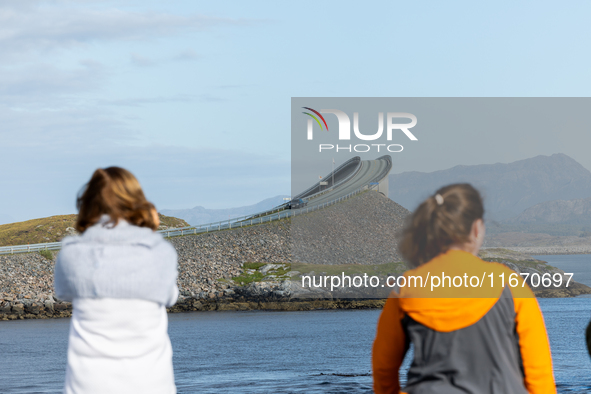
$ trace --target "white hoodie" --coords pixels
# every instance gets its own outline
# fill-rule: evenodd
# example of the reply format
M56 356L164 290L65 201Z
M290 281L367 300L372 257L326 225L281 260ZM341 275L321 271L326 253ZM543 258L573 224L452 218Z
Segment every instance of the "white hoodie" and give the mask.
M55 269L55 280L56 294L61 299L73 302L73 314L70 327L67 370L64 394L113 394L122 393L163 394L176 393L172 363L172 350L167 331L167 316L165 306L174 305L178 296L178 289L176 285L177 257L173 247L158 234L122 221L115 227L104 226L109 218L104 216L100 222L86 230L80 237L65 239Z

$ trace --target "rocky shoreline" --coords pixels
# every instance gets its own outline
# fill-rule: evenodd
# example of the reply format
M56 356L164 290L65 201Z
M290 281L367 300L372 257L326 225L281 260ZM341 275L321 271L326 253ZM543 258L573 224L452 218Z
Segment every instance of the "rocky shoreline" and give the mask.
M300 310L325 309L380 308L387 294L355 294L344 292L337 295L318 289L303 288L299 284L299 275L329 275L349 269L382 277L402 274L405 269L396 251L395 234L400 228L408 211L376 192L368 192L351 199L308 215L265 224L205 234L176 237L169 240L178 252L179 273L178 284L180 293L179 302L168 311L173 312L225 310ZM57 299L53 293L53 273L56 253L0 255L0 320L71 317L72 304ZM565 273L527 255L501 249L486 249L483 258L503 263L518 272L562 274ZM578 284L569 288L548 289L534 289L538 297L571 297L583 294L591 294L591 288ZM329 249L322 245L333 245Z
M300 311L342 309L369 309L382 308L385 303L386 299L292 299L285 290L289 287L289 281L271 283L267 282L254 283L246 287L237 288L219 297L205 298L180 296L176 304L166 310L170 313L175 313L201 311L240 311L261 310L284 311ZM40 297L36 299L18 299L11 301L7 299L3 300L0 310L0 320L12 320L62 318L72 317L72 304L58 299L52 294L46 298Z
M522 274L527 277L526 282L530 287L538 298L562 298L575 297L580 295L591 294L591 287L584 285L573 280L561 269L551 266L547 262L533 258L532 256L519 251L514 248L509 249L501 248L488 248L480 251L479 255L483 260L488 261L502 263L517 273ZM543 286L542 279L545 275L552 285L547 287ZM561 279L559 286L555 286L554 278ZM537 275L536 280L532 282L533 275Z
M346 298L347 292L342 299L324 289L303 288L300 283L299 272L286 269L286 264L268 263L253 265L246 264L241 268L242 274L236 280L245 280L263 277L261 281L253 281L248 284L232 284L222 281L224 287L219 291L192 293L184 289L176 304L167 311L171 313L201 311L237 311L260 310L289 311L306 311L320 309L356 309L381 308L385 303L385 293L379 298L365 298L359 294L354 294L357 298ZM0 297L0 320L35 319L71 317L72 304L59 300L50 292L35 294L19 294L15 296L5 292ZM511 250L496 249L484 251L481 257L488 261L500 262L518 273L564 275L564 272L541 261ZM575 282L567 288L564 284L556 288L535 287L527 280L537 297L546 298L556 298L573 297L583 294L591 294L591 288ZM32 255L18 255L20 260L30 258L40 263L39 257ZM401 275L402 270L391 275Z
M568 236L557 236L541 233L506 232L487 235L484 242L484 248L505 248L532 255L581 254L591 254L591 236L584 234L577 236L572 235Z

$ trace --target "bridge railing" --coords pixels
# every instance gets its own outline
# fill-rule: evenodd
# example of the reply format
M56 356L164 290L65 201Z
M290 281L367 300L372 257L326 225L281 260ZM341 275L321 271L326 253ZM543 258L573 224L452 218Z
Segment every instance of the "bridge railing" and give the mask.
M354 170L348 176L326 190L309 195L306 195L313 190L319 188L320 184L320 181L316 183L312 186L293 197L294 199L301 198L313 198L319 195L331 190L335 187L345 182L358 172L361 162L361 158L358 156L354 156L356 157L351 158L340 165L322 179L331 179L332 174L336 174L348 166L353 163L357 164Z
M388 175L391 170L392 164L392 160L391 156L387 155L382 156L376 159L377 160L385 160L388 162L388 166L387 166L374 178L380 181Z
M333 173L337 173L347 166L354 162L358 162L356 168L344 178L329 188L320 192L302 198L306 201L317 197L331 191L336 187L339 186L350 179L359 171L360 165L360 156L355 156L338 166L335 170L324 178L329 178ZM287 209L289 203L285 203L271 209L238 217L231 218L217 222L200 225L203 226L209 226L214 227L217 225L228 225L231 223L252 219L264 216ZM308 192L318 187L319 182L315 184L315 185L293 197L293 199L296 199ZM195 226L184 227L183 229L191 229Z
M334 190L334 189L348 181L358 173L361 167L361 161L356 166L354 170L350 172L347 176L324 190L318 192L305 197L306 200L311 200L323 195ZM350 160L342 165L336 170L334 171L335 175L339 169L343 168L346 164L350 164ZM317 183L313 188L319 187L319 183ZM327 176L327 178L330 177L332 173Z
M5 254L23 253L41 251L46 250L48 251L61 249L61 242L53 242L51 243L45 243L25 245L12 246L0 247L0 255Z
M219 224L215 226L208 225L196 226L186 229L182 229L160 230L164 237L171 237L220 231L223 230L240 228L279 220L292 217L322 209L352 197L366 190L377 188L377 185L366 185L346 195L324 203L312 206L291 210L286 210L269 215L235 222L228 223L223 225Z

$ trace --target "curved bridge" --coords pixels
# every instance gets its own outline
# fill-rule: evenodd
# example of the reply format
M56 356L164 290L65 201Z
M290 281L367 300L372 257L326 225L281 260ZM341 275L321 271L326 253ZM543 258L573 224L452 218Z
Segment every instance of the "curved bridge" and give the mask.
M331 201L348 194L360 188L377 183L377 189L387 196L387 177L392 167L391 156L383 156L374 160L359 161L357 168L342 182L337 182L337 175L335 169L335 187L326 186L329 188L323 193L318 193L308 197L308 203L316 204ZM328 177L323 179L328 179L332 174L331 172Z
M287 209L287 203L266 211L218 222L175 229L158 231L165 237L169 237L210 232L249 226L287 218L321 209L352 197L366 190L376 190L387 196L388 182L388 175L392 167L391 157L386 155L373 160L361 160L358 156L348 160L334 170L334 185L332 184L333 172L324 177L329 184L321 188L319 182L292 198L300 198L307 202L306 206L298 209ZM0 247L0 254L24 253L45 250L61 250L61 242Z

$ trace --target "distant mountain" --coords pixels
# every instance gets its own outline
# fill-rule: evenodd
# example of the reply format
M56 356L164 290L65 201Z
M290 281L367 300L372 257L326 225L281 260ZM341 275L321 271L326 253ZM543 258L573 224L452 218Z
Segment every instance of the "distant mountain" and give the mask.
M279 195L274 197L265 199L258 203L253 205L232 208L222 209L208 209L201 206L197 206L191 209L183 209L179 210L163 209L160 212L165 215L172 216L183 219L192 225L196 225L226 220L232 218L243 216L267 210L282 204L286 201L282 199L290 196L284 195Z
M573 236L586 237L591 236L591 198L584 199L564 200L557 200L541 203L527 209L517 216L507 219L490 227L490 234L504 233L508 232L515 233L530 233L547 234L555 236Z
M586 225L591 227L591 196L590 198L569 200L557 200L541 203L527 209L517 216L506 221L508 223L562 223Z
M469 166L461 165L448 169L429 173L413 172L389 175L389 195L391 199L412 211L423 199L431 195L440 187L451 183L470 182L483 193L487 218L499 221L518 215L528 208L541 203L556 200L571 200L591 197L591 172L565 154L556 154L549 156L539 156L506 164L501 163Z

